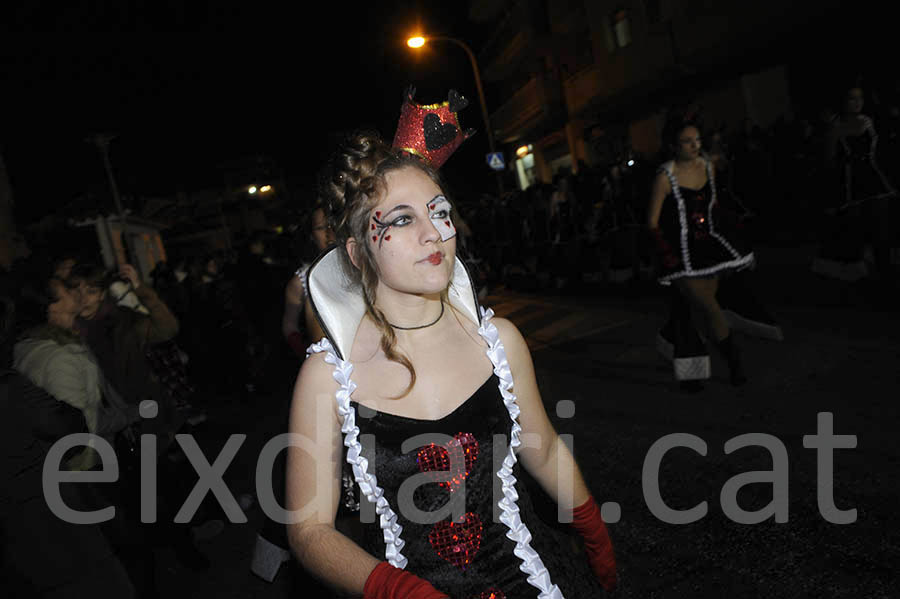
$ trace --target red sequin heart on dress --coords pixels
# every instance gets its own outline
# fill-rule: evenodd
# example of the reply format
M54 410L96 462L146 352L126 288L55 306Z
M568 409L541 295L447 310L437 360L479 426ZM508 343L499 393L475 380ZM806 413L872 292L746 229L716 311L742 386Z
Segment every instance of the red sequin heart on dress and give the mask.
M479 448L478 442L472 434L459 432L455 435L453 439L444 445L430 444L423 447L417 452L417 464L421 472L432 475L434 481L447 488L452 492L465 480L477 459ZM448 472L451 480L445 480Z
M482 592L476 597L473 596L473 599L505 599L505 594L501 591L494 587L492 587L487 590Z
M483 528L482 522L476 514L470 512L465 514L463 521L457 522L440 521L433 526L428 538L429 542L440 557L464 571L467 566L472 562L480 547Z

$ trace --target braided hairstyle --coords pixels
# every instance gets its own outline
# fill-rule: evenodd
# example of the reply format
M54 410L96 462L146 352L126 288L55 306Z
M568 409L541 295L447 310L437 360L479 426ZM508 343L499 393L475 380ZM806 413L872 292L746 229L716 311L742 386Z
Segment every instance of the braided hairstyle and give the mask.
M416 373L410 360L396 348L396 334L383 313L376 305L376 292L379 276L371 246L364 241L368 235L370 213L385 193L385 177L390 172L406 168L417 168L427 175L440 189L444 187L436 171L423 161L406 152L394 149L384 142L377 133L365 131L350 134L342 142L320 175L320 195L326 203L328 220L335 234L345 274L362 288L367 312L381 332L381 348L387 358L404 366L410 374L410 381L403 393L393 399L400 399L409 393L416 381ZM349 239L357 239L354 265L345 247ZM447 299L444 289L442 301Z

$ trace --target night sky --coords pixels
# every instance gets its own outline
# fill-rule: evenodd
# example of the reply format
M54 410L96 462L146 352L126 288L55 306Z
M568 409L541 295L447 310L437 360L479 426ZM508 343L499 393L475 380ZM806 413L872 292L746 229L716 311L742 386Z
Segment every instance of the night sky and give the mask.
M140 10L98 13L92 25L118 33L21 33L3 36L0 59L5 81L0 126L0 143L12 185L19 220L24 225L83 193L109 194L98 149L83 140L92 132L115 132L110 156L123 195L168 196L180 188L189 190L220 186L223 181L220 164L261 154L273 158L298 190L311 185L335 132L362 127L373 128L392 138L406 84L415 84L419 103L443 101L451 87L468 97L471 105L460 113L461 123L478 131L446 166L448 179L469 179L474 170L491 183L483 161L487 148L472 71L463 50L443 42L413 52L404 41L414 29L466 40L477 51L485 36L484 27L467 20L467 4L423 3L368 3L368 10L346 6L294 14L221 14L210 20L207 14ZM66 9L69 13L51 13L49 7L26 15L31 19L52 18L57 28L86 18L90 9ZM229 33L209 31L228 27Z
M415 84L421 104L442 101L453 87L471 100L460 116L463 126L477 131L442 169L452 191L471 197L496 185L484 161L488 148L472 71L464 51L452 44L438 42L413 52L404 41L414 30L460 38L478 52L495 26L471 22L467 15L469 2L400 1L324 4L297 3L290 9L266 12L249 2L235 8L223 3L186 3L164 0L66 3L32 0L15 9L5 2L1 22L18 26L18 32L0 34L0 64L4 82L0 104L0 145L13 188L19 222L25 225L87 192L112 203L98 150L83 139L93 132L117 133L110 155L123 196L172 196L178 188L188 191L222 186L222 164L261 155L271 157L284 171L294 196L308 194L334 133L361 127L373 128L392 138L406 84ZM877 19L873 13L836 11L833 15L834 29L799 31L789 38L802 65L792 71L797 101L812 107L838 98L836 91L858 73L891 78L896 70L882 64L891 21ZM496 109L489 82L485 84L489 109ZM765 56L762 62L777 63L779 56Z

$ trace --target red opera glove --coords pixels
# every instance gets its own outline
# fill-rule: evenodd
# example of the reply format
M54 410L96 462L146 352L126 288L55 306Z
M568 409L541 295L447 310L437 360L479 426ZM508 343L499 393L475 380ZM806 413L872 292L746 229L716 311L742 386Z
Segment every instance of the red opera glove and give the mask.
M678 263L678 259L673 251L671 246L667 241L663 235L661 229L657 228L649 228L650 233L653 238L663 266L667 268L674 268Z
M616 566L613 548L604 522L601 516L600 508L591 496L585 503L573 510L573 520L572 525L585 541L585 547L591 567L600 584L608 591L613 590L616 584Z
M305 358L306 356L306 348L303 337L300 333L295 331L293 332L286 338L287 342L298 357Z
M428 582L408 572L392 566L386 562L380 562L369 576L365 584L363 599L449 599L449 596L437 590Z

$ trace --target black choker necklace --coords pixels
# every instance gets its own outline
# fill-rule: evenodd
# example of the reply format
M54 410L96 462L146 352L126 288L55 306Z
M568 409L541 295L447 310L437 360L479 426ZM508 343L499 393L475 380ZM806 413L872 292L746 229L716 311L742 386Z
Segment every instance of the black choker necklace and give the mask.
M441 301L441 312L435 320L430 323L422 325L409 327L405 327L396 325L389 323L388 324L393 328L401 330L414 330L426 328L432 326L438 322L441 318L444 312L444 305Z

